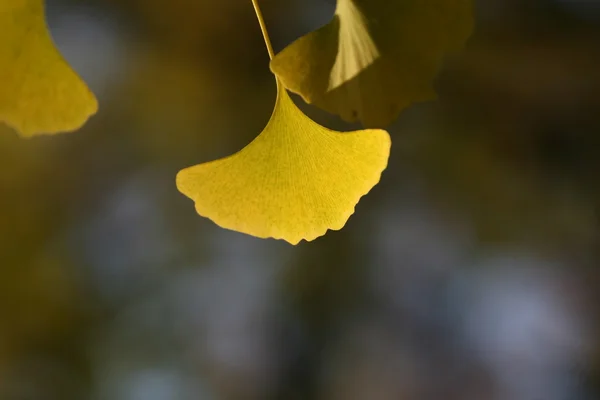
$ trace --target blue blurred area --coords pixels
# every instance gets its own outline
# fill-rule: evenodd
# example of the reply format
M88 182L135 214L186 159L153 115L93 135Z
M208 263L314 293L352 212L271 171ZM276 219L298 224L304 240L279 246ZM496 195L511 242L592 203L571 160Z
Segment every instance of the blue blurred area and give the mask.
M393 154L382 181L361 203L345 228L296 247L227 231L196 215L192 203L175 190L174 175L181 168L233 153L251 140L268 120L276 90L250 1L135 0L109 1L66 1L48 0L48 22L59 49L99 96L100 112L78 133L26 141L3 129L0 137L0 400L210 400L214 399L433 400L591 400L600 398L599 288L600 124L600 1L482 0L477 3L477 29L464 52L446 60L436 84L440 100L409 107L392 127ZM262 1L276 49L326 22L332 13L334 1ZM311 117L332 128L346 129L350 126L318 110L303 105Z

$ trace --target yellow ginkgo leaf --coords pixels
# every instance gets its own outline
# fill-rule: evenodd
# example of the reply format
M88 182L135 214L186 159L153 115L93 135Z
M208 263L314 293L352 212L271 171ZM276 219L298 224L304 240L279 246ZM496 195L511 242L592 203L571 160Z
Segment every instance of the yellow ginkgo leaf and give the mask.
M97 110L97 101L86 85L69 66L55 47L46 26L43 0L0 0L0 122L5 122L27 137L39 134L48 134L76 130Z
M245 148L232 156L181 170L177 177L177 187L181 192L195 201L196 209L199 214L209 218L221 227L263 238L272 237L296 244L303 239L309 241L323 235L329 229L337 230L342 228L353 212L360 198L379 182L382 171L386 168L390 149L390 138L385 130L364 130L344 133L330 130L311 120L297 108L283 87L278 82L278 93L273 113L263 132Z
M436 98L432 84L445 55L462 48L473 27L472 0L338 0L334 18L329 24L300 38L276 55L271 62L271 68L286 88L301 95L304 100L352 122L359 120L367 127L384 127L393 121L401 110L412 103Z

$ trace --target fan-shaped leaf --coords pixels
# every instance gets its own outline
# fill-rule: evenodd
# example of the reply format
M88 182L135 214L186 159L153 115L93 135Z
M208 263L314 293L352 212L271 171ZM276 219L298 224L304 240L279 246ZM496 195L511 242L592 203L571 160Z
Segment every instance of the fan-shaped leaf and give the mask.
M324 234L329 229L340 230L353 212L356 204L379 181L381 173L386 168L390 147L390 139L388 133L382 130L366 130L344 133L330 130L315 123L297 108L285 90L278 83L278 95L272 116L262 133L246 147L232 156L184 169L177 175L177 186L181 192L195 201L197 213L209 218L222 227L263 238L272 237L296 244L303 239L310 241Z

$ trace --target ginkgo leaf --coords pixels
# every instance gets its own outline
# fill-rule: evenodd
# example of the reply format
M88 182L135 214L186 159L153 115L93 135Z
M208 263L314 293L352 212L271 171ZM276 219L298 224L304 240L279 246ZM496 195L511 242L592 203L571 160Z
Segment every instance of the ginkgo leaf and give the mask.
M76 130L93 114L97 111L97 102L93 94L66 62L54 46L45 22L43 0L0 0L0 122L4 122L16 129L24 136L30 136Z
M433 81L446 54L458 50L463 47L473 28L472 0L338 0L333 20L325 26L298 39L274 57L270 67L286 88L301 95L305 101L352 122L359 120L367 127L384 127L393 121L402 109L414 102L434 99Z
M273 113L267 125L257 138L239 152L231 156L182 170L177 174L177 187L184 194L194 200L197 212L201 215L209 218L221 227L245 233L262 238L272 237L296 244L303 239L309 241L323 235L329 229L340 230L352 214L359 199L378 183L382 172L386 168L391 144L389 134L383 130L363 130L343 133L324 128L301 112L278 82L278 93Z

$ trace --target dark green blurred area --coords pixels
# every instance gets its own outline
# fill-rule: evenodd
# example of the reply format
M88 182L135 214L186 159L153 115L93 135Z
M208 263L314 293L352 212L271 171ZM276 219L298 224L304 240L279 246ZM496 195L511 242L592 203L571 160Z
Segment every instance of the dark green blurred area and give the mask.
M600 1L482 0L477 3L477 28L464 52L448 58L437 81L439 101L411 106L391 128L393 156L380 184L360 203L345 229L295 247L277 241L256 239L221 229L195 213L192 203L176 191L174 176L179 169L233 153L255 138L271 115L276 87L268 69L268 58L250 1L144 0L50 1L47 18L58 47L99 96L100 110L80 132L26 141L0 127L0 400L180 400L194 399L453 400L592 400L600 397L599 289L600 280ZM327 21L333 13L333 0L287 1L262 0L262 6L276 50ZM356 128L309 106L302 106L310 116L332 129Z

